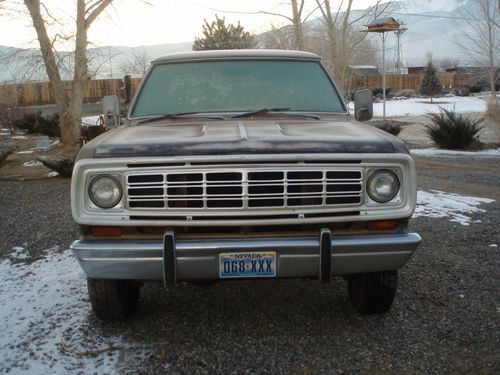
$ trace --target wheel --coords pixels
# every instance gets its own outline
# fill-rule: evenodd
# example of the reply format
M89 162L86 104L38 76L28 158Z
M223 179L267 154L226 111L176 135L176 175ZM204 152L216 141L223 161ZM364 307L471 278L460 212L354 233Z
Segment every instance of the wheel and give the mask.
M140 293L140 284L130 280L92 279L88 278L87 283L89 296L92 308L97 317L101 320L106 322L126 319L134 314L138 310Z
M383 313L389 311L392 305L396 292L398 275L397 271L380 272L359 274L353 275L348 277L348 293L351 302L358 312L364 314Z

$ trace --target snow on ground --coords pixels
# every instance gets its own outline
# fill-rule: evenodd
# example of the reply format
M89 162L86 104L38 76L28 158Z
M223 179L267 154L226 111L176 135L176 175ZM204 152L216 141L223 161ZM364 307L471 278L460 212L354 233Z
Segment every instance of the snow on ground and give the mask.
M119 337L107 337L102 332L97 321L92 315L88 300L84 273L68 250L61 253L56 248L45 251L44 258L28 264L22 262L30 259L30 253L23 247L14 247L9 259L0 262L0 373L51 374L75 374L100 373L113 374L134 366L135 371L139 371L140 364L148 354L146 349L141 345L134 345ZM462 225L469 225L472 220L468 214L486 211L480 205L493 202L492 199L464 196L433 190L418 190L417 207L414 217L426 216L436 218L447 218ZM91 355L93 351L117 345L116 349L95 355ZM61 346L61 342L66 348L66 352ZM480 223L479 219L473 223Z
M440 111L440 107L460 113L483 112L486 110L486 101L479 97L462 97L452 96L450 97L434 98L432 105L429 98L414 98L399 100L390 100L386 101L386 116L418 116L425 115L428 113L437 113ZM383 116L383 103L381 101L373 104L374 110L374 116ZM352 112L355 106L351 102L349 106Z
M468 226L472 220L468 214L486 211L478 206L494 202L493 199L466 196L434 190L425 191L420 189L417 193L417 207L413 216L415 218L423 216L435 218L448 218L451 222L456 222L464 226Z
M80 356L62 351L60 344L62 341L70 350L82 351L91 349L83 346L88 340L82 327L87 324L89 312L85 280L83 272L68 250L60 254L56 248L47 250L45 258L28 264L18 262L30 256L22 247L15 247L11 259L0 262L0 358L0 373L52 374L111 373L115 371L118 353L112 351L96 356ZM94 349L121 342L118 338L107 339L99 337L92 344Z
M437 157L442 156L500 156L500 148L494 149L488 149L475 152L464 151L450 150L439 149L433 148L427 149L414 149L410 150L412 155L419 156Z

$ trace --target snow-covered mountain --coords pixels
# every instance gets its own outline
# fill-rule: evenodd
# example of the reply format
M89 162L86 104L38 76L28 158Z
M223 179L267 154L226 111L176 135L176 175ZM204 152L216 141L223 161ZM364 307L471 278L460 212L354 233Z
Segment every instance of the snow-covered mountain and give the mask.
M464 29L464 20L457 19L464 16L462 10L471 6L471 2L477 0L404 0L397 3L399 10L395 10L395 18L404 23L407 30L402 38L403 54L404 60L408 66L424 65L427 60L427 56L430 52L435 60L447 59L457 60L462 64L468 64L468 60L456 43ZM389 40L389 47L394 46L395 38Z

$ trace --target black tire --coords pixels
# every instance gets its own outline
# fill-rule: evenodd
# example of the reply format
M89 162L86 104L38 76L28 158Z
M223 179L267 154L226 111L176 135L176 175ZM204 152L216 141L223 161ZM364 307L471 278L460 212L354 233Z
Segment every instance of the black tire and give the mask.
M359 313L364 314L383 313L389 311L396 296L398 275L397 271L387 271L383 272L369 273L353 275L348 277L348 290L350 301Z
M87 283L89 296L92 308L97 317L101 320L106 322L126 319L135 314L139 308L140 290L140 283L129 280L93 279L88 278Z

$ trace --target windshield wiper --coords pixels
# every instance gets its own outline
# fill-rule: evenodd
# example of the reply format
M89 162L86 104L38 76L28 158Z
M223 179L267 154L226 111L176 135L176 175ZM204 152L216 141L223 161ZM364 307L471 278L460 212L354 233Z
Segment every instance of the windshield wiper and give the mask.
M200 114L200 112L178 112L176 113L167 113L160 115L151 117L138 121L138 124L148 123L151 122L160 121L164 119L168 119L182 117L192 115ZM204 115L201 117L205 118L216 119L223 119L223 117L221 116L209 115Z
M279 107L275 108L262 108L257 110L246 112L239 114L231 116L232 119L252 116L262 114L271 114L277 112L286 112L290 111L290 107ZM315 119L319 119L319 117L315 115L304 114L300 113L290 113L290 115L306 117L314 118Z

